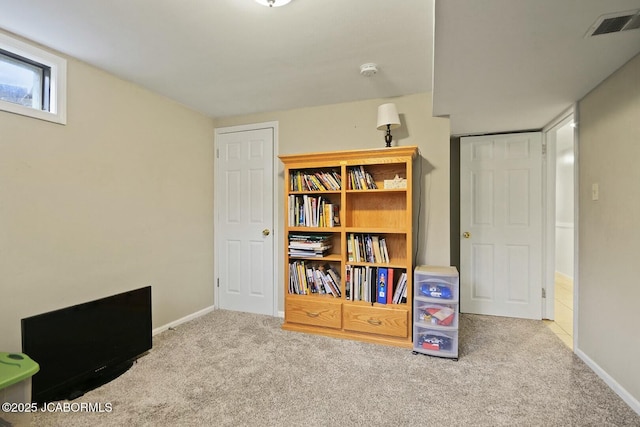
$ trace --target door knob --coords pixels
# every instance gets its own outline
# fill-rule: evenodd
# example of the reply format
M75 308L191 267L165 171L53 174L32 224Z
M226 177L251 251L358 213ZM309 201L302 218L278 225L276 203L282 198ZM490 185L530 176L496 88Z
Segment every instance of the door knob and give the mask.
M471 233L469 232L463 232L463 237L467 239L471 237Z
M270 230L268 229L264 229L262 232L262 233L264 236L268 236L270 234Z

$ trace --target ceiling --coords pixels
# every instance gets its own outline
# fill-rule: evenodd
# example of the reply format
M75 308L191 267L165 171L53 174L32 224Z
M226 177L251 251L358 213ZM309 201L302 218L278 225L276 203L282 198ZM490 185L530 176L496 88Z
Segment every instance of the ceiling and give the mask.
M283 7L268 8L249 0L0 0L0 27L79 59L157 92L213 117L220 117L321 105L431 91L432 24L433 3L429 0L382 1L378 0L295 0ZM375 62L380 69L373 78L360 76L360 65Z
M458 135L534 129L541 128L640 51L640 29L584 39L587 30L600 14L640 8L640 0L434 0L418 0L294 0L285 7L267 8L251 0L0 0L0 27L81 60L164 95L214 118L427 92L433 90L434 114L451 118L451 134ZM360 76L360 64L375 62L379 70L373 77Z
M640 0L437 0L435 13L434 97L434 115L449 115L451 124L451 134L459 135L541 129L591 90L640 51L640 29L585 38L585 34L600 15L640 8Z

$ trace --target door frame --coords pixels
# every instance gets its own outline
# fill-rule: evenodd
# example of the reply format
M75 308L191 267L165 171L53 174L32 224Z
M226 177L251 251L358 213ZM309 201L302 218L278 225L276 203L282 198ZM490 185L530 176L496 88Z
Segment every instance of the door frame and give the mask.
M554 319L555 275L555 188L556 184L555 167L555 140L548 135L571 121L579 124L577 105L573 104L559 115L542 129L544 142L547 147L547 155L544 161L543 170L545 193L545 216L546 220L544 249L545 253L543 272L544 287L546 292L546 300L543 306L543 319ZM579 285L578 270L579 256L578 252L579 222L579 134L577 124L573 133L574 161L574 187L573 191L574 201L574 243L573 280L573 347L575 350L578 334L578 295Z
M219 310L219 287L217 282L219 277L218 273L219 269L219 256L221 243L216 232L220 228L219 217L220 196L221 192L220 185L221 180L218 175L219 168L217 166L219 146L219 135L229 133L249 131L265 129L271 129L273 133L273 160L273 174L272 178L273 182L272 206L273 220L273 228L272 233L273 239L272 248L274 256L273 276L274 290L272 305L272 315L276 316L278 313L280 283L278 279L280 276L280 233L279 198L277 197L280 192L278 185L279 170L278 165L278 159L279 121L266 122L215 128L214 135L214 239L214 290L214 308Z

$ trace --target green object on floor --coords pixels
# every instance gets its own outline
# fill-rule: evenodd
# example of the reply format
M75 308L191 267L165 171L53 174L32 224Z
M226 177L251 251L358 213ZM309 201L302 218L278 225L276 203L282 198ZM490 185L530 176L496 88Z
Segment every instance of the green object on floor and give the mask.
M4 389L36 374L40 369L39 364L34 361L26 355L21 353L12 353L0 352L0 390Z

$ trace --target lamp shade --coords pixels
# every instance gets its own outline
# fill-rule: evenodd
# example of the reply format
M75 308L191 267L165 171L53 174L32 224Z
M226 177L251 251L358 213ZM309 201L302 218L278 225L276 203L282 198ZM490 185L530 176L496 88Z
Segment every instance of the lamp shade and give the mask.
M380 130L385 130L389 124L391 130L400 127L400 121L396 106L394 103L387 103L379 106L378 108L377 129Z

